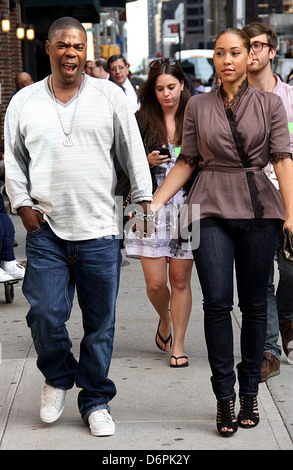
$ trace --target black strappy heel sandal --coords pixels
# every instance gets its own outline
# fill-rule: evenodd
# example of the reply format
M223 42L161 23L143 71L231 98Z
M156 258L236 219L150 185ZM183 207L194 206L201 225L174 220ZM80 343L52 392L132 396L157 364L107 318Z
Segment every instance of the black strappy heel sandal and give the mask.
M235 394L234 397L228 400L222 401L217 401L217 429L220 434L225 437L230 437L236 432L238 428L238 424L234 409L235 403Z
M257 397L258 396L239 395L240 401L240 411L238 417L238 423L240 427L248 429L256 426L259 422L259 417Z

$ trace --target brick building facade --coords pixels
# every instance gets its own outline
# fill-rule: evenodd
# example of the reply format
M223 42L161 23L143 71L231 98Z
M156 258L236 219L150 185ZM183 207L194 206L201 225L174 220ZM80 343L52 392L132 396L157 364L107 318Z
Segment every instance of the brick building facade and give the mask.
M19 22L20 24L20 1L0 0L0 18L7 15L10 19L11 25L10 32L3 32L1 27L0 30L0 81L1 91L0 99L1 111L0 115L1 127L0 135L1 139L1 147L3 144L3 125L5 113L8 104L11 97L15 91L15 73L23 71L22 46L22 41L16 38L16 27Z

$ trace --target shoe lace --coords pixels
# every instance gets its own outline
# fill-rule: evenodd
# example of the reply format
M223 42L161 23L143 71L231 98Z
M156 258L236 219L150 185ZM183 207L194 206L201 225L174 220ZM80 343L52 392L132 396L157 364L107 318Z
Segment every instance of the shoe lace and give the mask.
M91 418L95 424L96 421L97 422L102 422L100 421L108 422L111 420L110 416L106 409L100 409L102 410L98 410L92 413L92 417Z
M53 387L44 386L43 391L43 396L42 394L43 400L43 402L47 405L51 405L55 406L58 402L60 397L60 391L61 390L52 388Z

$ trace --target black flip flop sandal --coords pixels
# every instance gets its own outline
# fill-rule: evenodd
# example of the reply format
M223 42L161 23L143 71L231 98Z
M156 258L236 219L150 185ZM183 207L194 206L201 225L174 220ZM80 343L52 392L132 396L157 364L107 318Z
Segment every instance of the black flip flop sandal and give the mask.
M165 348L170 340L170 349L171 351L172 343L172 336L171 332L167 339L162 338L162 337L159 331L161 321L160 319L158 326L156 334L155 342L157 346L161 351L166 352L170 352L162 348L158 342L157 337L158 335L159 337L159 338L164 344L165 346Z
M186 367L190 364L188 362L188 356L182 355L184 356L176 356L172 355L171 358L174 358L176 362L177 363L173 365L171 364L170 363L170 367L175 368L181 368ZM178 359L183 359L181 358L187 359L187 361L186 362L182 364L178 364Z

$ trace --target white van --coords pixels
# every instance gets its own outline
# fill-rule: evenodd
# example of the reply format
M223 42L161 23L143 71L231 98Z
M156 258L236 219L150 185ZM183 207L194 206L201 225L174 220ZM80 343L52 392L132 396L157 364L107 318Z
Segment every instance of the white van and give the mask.
M185 73L191 77L200 79L205 87L207 92L210 88L215 74L215 69L213 61L213 57L214 49L191 49L189 50L182 50L180 53L181 62L181 66ZM175 54L175 58L179 61L179 50Z

